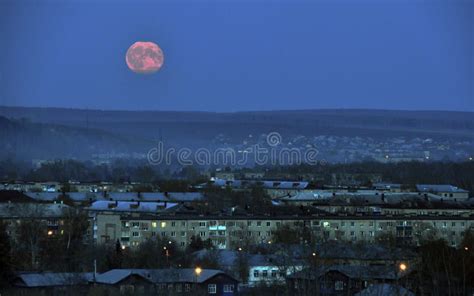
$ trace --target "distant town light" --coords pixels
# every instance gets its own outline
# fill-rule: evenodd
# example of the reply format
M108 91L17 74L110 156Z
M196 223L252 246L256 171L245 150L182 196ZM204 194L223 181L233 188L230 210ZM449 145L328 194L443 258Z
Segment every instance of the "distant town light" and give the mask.
M242 248L240 247L239 246L238 251L242 251Z
M313 251L312 256L315 257L316 255L315 251L314 253Z
M473 157L469 157L469 160L472 161L473 159Z
M122 250L125 250L126 248L125 244L124 246L123 244L121 247Z
M53 235L53 231L51 230L50 229L47 233L48 237L49 236Z
M470 249L466 246L465 248L464 246L464 250L467 251Z

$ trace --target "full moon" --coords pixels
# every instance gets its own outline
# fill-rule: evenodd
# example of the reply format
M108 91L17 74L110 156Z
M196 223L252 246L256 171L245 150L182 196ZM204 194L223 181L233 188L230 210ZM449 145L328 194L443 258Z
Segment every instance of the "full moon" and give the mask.
M127 51L126 56L126 62L129 69L136 73L144 74L148 74L156 72L163 66L164 56L162 51L158 45L152 42L139 41L131 45Z

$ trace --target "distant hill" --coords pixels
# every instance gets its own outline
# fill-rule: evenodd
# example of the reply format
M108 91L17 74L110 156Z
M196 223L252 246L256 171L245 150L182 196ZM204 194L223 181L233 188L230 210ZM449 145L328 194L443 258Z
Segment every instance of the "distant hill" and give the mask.
M133 111L114 111L50 108L0 107L0 132L2 143L2 153L15 150L19 153L39 155L78 156L78 157L106 151L127 151L146 152L156 140L162 139L171 145L186 146L199 146L208 145L218 135L223 135L229 143L241 143L243 138L251 134L256 135L276 131L286 137L298 135L311 136L326 135L354 137L390 138L402 136L410 138L419 137L424 138L459 139L474 139L474 112L359 110L309 110L254 112L219 113L205 112Z
M145 142L135 141L131 138L113 134L105 131L99 130L45 123L33 123L26 119L9 119L0 115L0 157L4 158L9 157L17 157L23 159L75 158L80 159L88 158L91 154L98 153L106 153L138 150Z

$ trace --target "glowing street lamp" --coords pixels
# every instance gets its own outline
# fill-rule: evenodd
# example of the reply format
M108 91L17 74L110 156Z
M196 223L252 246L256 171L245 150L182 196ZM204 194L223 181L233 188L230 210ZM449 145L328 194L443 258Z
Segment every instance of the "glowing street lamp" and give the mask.
M408 266L404 263L400 263L399 267L400 271L404 272L405 270L406 272L407 267Z
M202 270L200 267L196 267L194 271L197 277L198 276L201 274Z

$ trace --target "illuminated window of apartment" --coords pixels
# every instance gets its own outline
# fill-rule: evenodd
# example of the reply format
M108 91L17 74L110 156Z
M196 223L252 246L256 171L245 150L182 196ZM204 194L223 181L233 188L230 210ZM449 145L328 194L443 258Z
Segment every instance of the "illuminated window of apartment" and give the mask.
M166 222L164 221L163 220L160 224L161 228L165 228L166 226Z
M157 222L155 221L154 220L151 224L153 228L157 228Z

